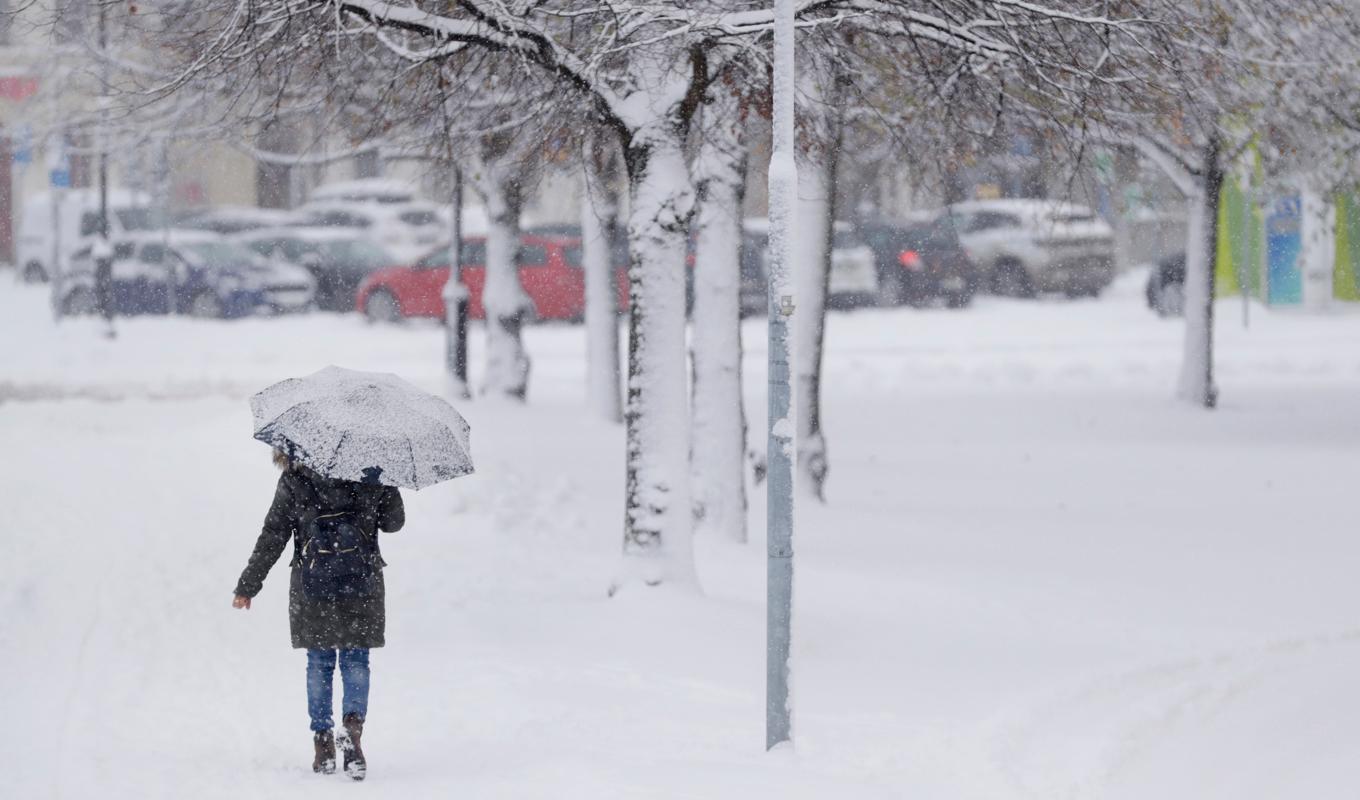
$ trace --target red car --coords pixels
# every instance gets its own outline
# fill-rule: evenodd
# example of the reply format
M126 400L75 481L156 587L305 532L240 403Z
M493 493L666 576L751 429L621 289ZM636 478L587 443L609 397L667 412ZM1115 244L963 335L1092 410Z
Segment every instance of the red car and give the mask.
M541 320L580 320L584 315L584 277L580 239L576 237L526 234L521 236L518 260L520 282L533 304L535 318ZM446 307L441 293L449 277L448 247L441 247L424 256L412 266L390 268L371 273L359 286L356 296L356 309L372 320L388 322L413 317L444 318ZM469 291L469 316L476 320L486 317L481 295L485 282L486 237L469 237L464 240L461 256L462 281ZM619 269L616 274L619 309L627 308L627 282L625 270Z

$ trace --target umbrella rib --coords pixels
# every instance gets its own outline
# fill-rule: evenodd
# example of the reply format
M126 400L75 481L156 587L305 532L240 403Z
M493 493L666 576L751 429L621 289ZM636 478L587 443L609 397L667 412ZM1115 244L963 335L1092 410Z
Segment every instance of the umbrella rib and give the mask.
M346 430L341 436L332 455L329 465L327 469L327 473L333 473L340 456L340 451L343 445L350 435L350 431Z
M418 469L417 462L414 451L414 447L409 436L406 439L408 446L408 451L410 455L412 467L412 480L416 488L419 488L420 484L418 473Z

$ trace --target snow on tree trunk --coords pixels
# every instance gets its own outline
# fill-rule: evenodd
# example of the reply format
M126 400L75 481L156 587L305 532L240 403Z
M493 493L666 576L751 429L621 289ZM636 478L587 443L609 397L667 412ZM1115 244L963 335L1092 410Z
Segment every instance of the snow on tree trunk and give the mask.
M583 182L582 220L583 260L585 287L585 322L587 341L587 392L589 406L596 415L610 422L622 422L621 371L613 242L617 234L618 214L618 161L613 142L606 142L602 136L592 136L586 147L586 171Z
M526 317L532 310L532 303L521 285L518 272L519 226L522 204L521 171L506 159L493 157L486 160L477 184L488 218L485 273L483 297L487 329L487 363L483 386L483 394L507 396L518 400L525 400L530 363L522 341L521 330Z
M1181 399L1208 408L1215 408L1218 392L1213 379L1213 327L1214 277L1217 246L1218 198L1222 183L1217 140L1212 140L1205 150L1203 180L1197 194L1192 194L1188 199L1189 211L1184 292L1185 334L1182 367L1178 390Z
M636 131L628 145L627 164L630 180L629 244L630 251L629 286L630 308L628 346L629 357L626 414L626 505L623 583L638 578L651 586L662 582L697 584L693 561L688 459L688 422L685 337L685 280L688 219L694 198L679 136L661 121L655 128Z
M807 494L821 500L824 495L824 484L828 469L825 440L820 423L820 384L832 232L830 171L826 162L804 162L798 168L798 202L794 212L793 278L799 306L794 318L793 345L796 406L798 410L797 443L799 479L796 483Z
M692 335L693 364L691 454L691 469L696 533L708 533L745 543L747 502L745 484L746 424L741 390L740 271L741 226L746 154L743 122L736 97L723 89L706 111L709 118L693 167L699 205L695 226L696 233Z
M836 93L842 97L832 99L833 111L826 143L814 142L805 150L798 171L798 202L795 214L794 278L800 309L794 318L794 379L798 414L797 437L798 468L800 480L796 481L802 492L819 500L824 500L824 488L829 469L825 437L821 425L820 404L821 374L835 213L834 200L837 163L839 159L844 89L837 80ZM802 82L809 104L814 110L823 105L825 95L820 81Z

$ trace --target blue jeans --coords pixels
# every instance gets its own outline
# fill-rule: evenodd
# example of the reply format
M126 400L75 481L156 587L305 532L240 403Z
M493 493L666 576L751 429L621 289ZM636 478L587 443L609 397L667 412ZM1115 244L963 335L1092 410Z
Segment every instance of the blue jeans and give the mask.
M308 707L312 731L329 731L335 726L332 717L333 689L333 677L337 653L335 649L307 649L307 681ZM368 649L340 649L338 653L343 689L342 715L357 714L361 720L366 717L368 701L370 672Z

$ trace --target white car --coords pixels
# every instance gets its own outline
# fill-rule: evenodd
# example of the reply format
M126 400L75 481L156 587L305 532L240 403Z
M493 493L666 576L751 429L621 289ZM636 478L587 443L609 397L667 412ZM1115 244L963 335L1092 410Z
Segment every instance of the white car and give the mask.
M858 305L875 305L880 291L879 275L873 250L848 222L837 222L834 227L827 301L831 308L840 308Z
M296 212L281 209L263 208L251 206L227 206L206 207L176 217L175 228L203 230L225 235L229 235L251 230L284 226L297 222L299 218Z
M311 202L375 203L385 205L404 205L418 202L417 192L402 182L381 178L366 178L329 183L318 187L312 191L309 198Z
M827 301L829 307L838 308L876 304L880 289L878 272L874 252L850 223L838 220L834 227ZM757 254L748 257L759 262L758 284L743 273L743 294L750 292L754 300L747 309L754 312L757 306L763 308L764 285L767 268L769 224L767 218L748 218L743 223L744 239L743 247L749 247ZM743 262L747 262L748 256L743 255Z
M368 237L394 256L399 261L413 261L435 247L448 236L448 227L437 205L421 202L387 204L367 202L311 202L299 209L299 226L344 229Z
M317 284L305 270L288 265L267 263L248 249L210 232L195 230L172 230L129 234L112 241L110 300L118 316L175 312L207 317L239 317L262 311L296 311L310 308ZM94 248L91 244L73 254L67 271L60 275L58 307L67 315L94 313L96 298Z
M45 282L65 269L74 253L89 246L99 231L99 199L97 189L68 189L35 194L25 201L15 244L15 255L21 277L28 282ZM159 227L159 218L149 206L150 200L147 194L112 188L108 193L109 235L115 238L136 232L154 230Z
M1027 297L1042 291L1064 292L1070 296L1096 296L1112 282L1114 277L1113 230L1088 208L1071 204L1029 199L1003 199L961 202L948 207L960 241L982 275L982 284L998 294Z

